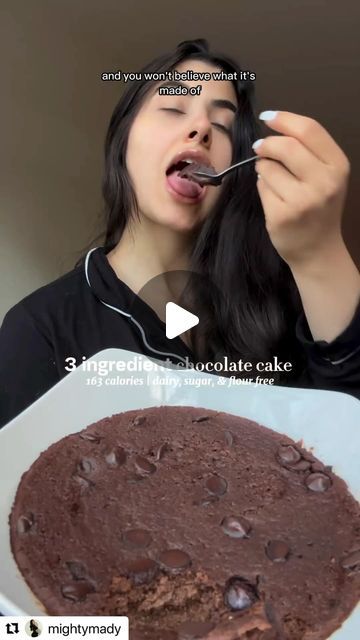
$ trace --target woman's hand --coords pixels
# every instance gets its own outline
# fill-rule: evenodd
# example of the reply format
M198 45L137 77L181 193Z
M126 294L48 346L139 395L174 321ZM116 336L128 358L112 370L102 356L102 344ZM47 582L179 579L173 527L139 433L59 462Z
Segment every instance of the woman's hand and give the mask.
M265 214L266 226L273 245L290 267L304 265L327 253L328 248L342 245L341 223L350 171L350 164L344 153L324 128L316 121L310 118L284 111L261 113L267 125L283 135L264 138L254 149L260 158L255 165L257 173L261 176L257 183L258 190ZM268 120L267 114L276 116Z
M265 215L267 229L274 247L289 266L299 291L309 327L314 340L333 341L350 324L359 303L360 287L360 274L345 245L341 231L341 220L346 196L350 167L347 157L323 127L315 120L288 112L277 112L272 119L266 119L267 112L259 115L270 127L283 135L268 137L254 148L260 158L255 165L257 171L261 176L257 183Z

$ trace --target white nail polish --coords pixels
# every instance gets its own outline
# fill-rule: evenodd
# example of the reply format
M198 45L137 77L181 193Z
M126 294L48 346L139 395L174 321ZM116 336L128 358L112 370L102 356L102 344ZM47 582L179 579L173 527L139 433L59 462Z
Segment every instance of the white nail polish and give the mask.
M258 149L261 144L262 144L263 140L264 139L259 139L257 140L253 143L252 148L254 150Z
M268 111L264 111L259 114L259 119L261 120L268 121L272 120L277 116L278 112L279 111L275 111L269 110Z

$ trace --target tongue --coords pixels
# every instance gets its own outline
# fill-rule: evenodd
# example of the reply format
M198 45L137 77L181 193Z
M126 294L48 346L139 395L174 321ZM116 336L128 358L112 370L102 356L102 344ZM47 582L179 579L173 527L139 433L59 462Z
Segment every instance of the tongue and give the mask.
M167 178L168 182L172 188L180 195L186 197L195 198L199 196L202 190L202 187L193 181L183 178L179 176L178 172L172 172Z

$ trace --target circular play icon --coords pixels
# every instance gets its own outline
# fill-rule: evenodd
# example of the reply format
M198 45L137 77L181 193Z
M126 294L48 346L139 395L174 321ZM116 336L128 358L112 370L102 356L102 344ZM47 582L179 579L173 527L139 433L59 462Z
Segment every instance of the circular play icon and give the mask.
M146 350L144 351L149 358L166 361L166 366L186 366L189 362L193 364L198 361L199 345L206 343L207 329L212 324L209 320L214 302L215 285L205 276L191 271L177 270L162 273L148 281L145 286L141 288L133 298L130 310L132 320L137 326Z
M172 339L184 333L195 326L199 323L199 318L182 307L172 302L168 302L166 305L166 336L168 339Z

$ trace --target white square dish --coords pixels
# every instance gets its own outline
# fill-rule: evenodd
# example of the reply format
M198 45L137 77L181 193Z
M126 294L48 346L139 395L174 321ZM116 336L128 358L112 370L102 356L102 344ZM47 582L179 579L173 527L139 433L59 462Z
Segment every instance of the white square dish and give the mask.
M159 365L159 371L135 371L112 372L107 375L92 373L79 366L0 431L0 467L1 471L0 520L0 611L7 615L44 615L44 611L30 591L17 568L11 552L8 520L18 484L22 475L48 446L65 436L78 431L101 418L125 411L167 404L200 407L226 412L248 418L296 440L303 440L305 446L326 464L333 466L334 472L346 481L351 492L358 501L360 496L360 402L348 394L326 391L298 389L273 386L238 385L229 387L221 383L224 378L191 370L168 369ZM91 361L95 363L114 361L148 363L154 368L154 362L141 355L118 349L109 349L92 356ZM331 635L331 640L357 640L360 636L360 605L359 604L340 629ZM143 381L137 385L121 383L131 378ZM102 380L101 386L86 383L90 378ZM117 379L117 383L105 383L110 378ZM185 379L194 383L185 385Z

